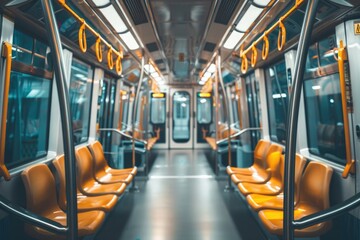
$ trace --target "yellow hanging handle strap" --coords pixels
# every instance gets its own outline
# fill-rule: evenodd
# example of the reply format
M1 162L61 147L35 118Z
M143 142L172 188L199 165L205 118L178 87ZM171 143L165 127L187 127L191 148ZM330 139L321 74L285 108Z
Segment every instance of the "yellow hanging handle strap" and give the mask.
M269 40L266 33L265 33L263 37L263 41L262 54L262 60L266 60L268 56L269 52Z
M12 46L11 44L7 42L3 42L2 51L2 57L7 59L6 60L5 80L4 84L3 105L2 113L1 128L1 134L0 155L0 176L3 176L6 181L9 181L11 178L10 174L5 164L5 149L6 143L5 145L6 137L6 126L8 107L8 100L10 85L10 79L12 60Z
M107 64L109 69L112 70L114 66L113 58L112 54L113 52L112 48L109 48L107 54Z
M102 62L103 58L102 53L101 43L101 39L99 36L96 41L95 48L96 56L98 61L101 62Z
M355 161L352 159L351 152L350 134L348 114L350 110L347 104L346 85L345 70L344 65L345 67L345 61L348 59L347 56L343 41L341 39L339 46L340 46L338 50L338 56L337 61L338 59L339 75L340 81L341 99L343 112L344 130L345 141L346 153L346 165L342 174L342 178L347 178L349 174L350 173L354 173L355 169L354 168Z
M256 46L254 44L252 47L251 62L251 67L255 68L254 67L256 66L258 53L257 50Z
M285 45L286 41L286 29L284 24L283 23L282 17L281 19L280 17L279 25L278 42L277 46L279 51L282 51Z
M82 18L81 20L81 24L78 34L79 47L82 52L85 53L87 51L87 47L86 32L85 33L86 29L86 25L84 20Z

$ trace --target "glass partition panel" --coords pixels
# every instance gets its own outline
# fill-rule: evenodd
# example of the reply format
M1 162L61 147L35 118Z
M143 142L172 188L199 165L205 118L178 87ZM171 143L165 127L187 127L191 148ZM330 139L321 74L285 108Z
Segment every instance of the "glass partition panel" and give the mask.
M91 97L93 78L93 72L89 65L83 63L78 60L74 59L72 63L71 70L69 94L70 98L70 107L72 115L72 119L74 139L74 144L78 144L87 141L89 134L90 115L91 101Z
M286 140L286 126L288 106L288 98L289 100L288 91L288 85L286 72L285 61L281 61L266 69L266 79L268 107L269 123L270 136L271 140L284 144Z
M150 119L152 124L163 124L165 123L166 115L166 93L151 93L151 103L150 110L151 108Z
M200 124L210 124L212 121L212 94L210 93L198 93L197 96L197 122Z

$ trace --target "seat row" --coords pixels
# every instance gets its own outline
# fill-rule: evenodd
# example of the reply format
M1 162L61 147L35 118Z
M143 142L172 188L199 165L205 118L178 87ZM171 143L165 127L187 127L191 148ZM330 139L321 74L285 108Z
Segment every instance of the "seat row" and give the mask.
M77 197L78 219L78 233L79 237L94 234L100 227L105 218L105 213L110 212L115 206L119 198L124 192L126 188L133 180L137 172L137 168L119 169L113 169L109 167L106 161L101 144L97 141L87 146L81 147L75 150L76 158L77 172L76 176L77 180ZM22 172L22 177L26 193L26 207L29 211L59 223L66 226L66 180L64 155L60 155L52 162L56 170L56 177L52 173L49 167L44 164L33 165ZM27 234L36 239L66 239L66 236L60 236L35 226L30 225L26 225L25 230ZM56 190L56 178L59 184L58 191Z
M252 209L258 213L259 218L269 232L276 235L282 235L283 229L283 208L284 168L285 158L282 147L265 140L260 140L257 145L254 152L254 164L248 168L227 167L227 172L232 181L237 187L240 193L245 197L247 202ZM313 161L308 163L302 155L296 153L295 166L294 197L294 219L298 220L304 217L325 209L329 208L329 191L331 178L333 170L327 165ZM331 222L324 222L301 230L295 230L295 237L317 237L329 230L331 226Z
M216 138L212 136L211 135L213 134L208 134L208 130L202 129L203 135L203 139L209 144L213 151L214 149L214 152L217 148ZM228 138L229 134L228 128L226 124L222 124L218 126L219 139L224 139ZM230 128L230 136L235 134L238 132L234 129Z

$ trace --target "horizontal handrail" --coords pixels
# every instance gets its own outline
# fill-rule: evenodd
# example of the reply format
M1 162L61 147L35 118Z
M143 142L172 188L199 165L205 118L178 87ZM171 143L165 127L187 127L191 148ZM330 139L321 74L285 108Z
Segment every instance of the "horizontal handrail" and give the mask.
M259 131L263 129L261 128L247 128L245 129L244 129L230 136L231 139L235 138L249 131ZM226 139L222 139L216 142L217 145L228 141L227 137Z
M357 194L353 196L341 203L335 205L329 208L302 218L298 220L293 221L293 224L294 228L298 229L302 229L331 219L336 217L357 207L360 206L360 193L357 193Z
M22 207L15 204L14 204L2 196L0 194L0 209L6 212L7 213L12 215L29 224L31 224L57 234L61 234L63 235L67 233L68 229L68 228L64 226L59 223L38 215L31 212Z
M124 132L117 129L111 128L100 128L99 131L112 131L121 135L122 136L126 137L130 139L134 139L135 141L140 142L144 144L147 144L147 141L141 139L135 138L132 136L128 134L124 133Z

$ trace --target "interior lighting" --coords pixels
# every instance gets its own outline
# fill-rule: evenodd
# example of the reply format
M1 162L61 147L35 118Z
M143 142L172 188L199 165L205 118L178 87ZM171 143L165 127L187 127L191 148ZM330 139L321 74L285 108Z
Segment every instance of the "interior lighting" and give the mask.
M252 25L255 20L256 20L263 10L262 8L259 8L252 5L250 5L250 6L240 20L236 27L236 30L243 32L246 32L248 28Z
M104 6L110 3L110 1L108 0L93 0L93 3L98 7Z
M130 31L127 31L127 32L120 34L119 35L125 43L130 50L135 50L139 48L139 46L137 42L134 37Z
M109 7L101 8L99 9L100 11L109 22L115 30L118 33L127 31L127 27L119 15L115 8L111 5L107 6Z
M244 33L239 32L235 30L234 29L226 41L223 47L227 49L234 49L237 44L242 37L243 37Z

